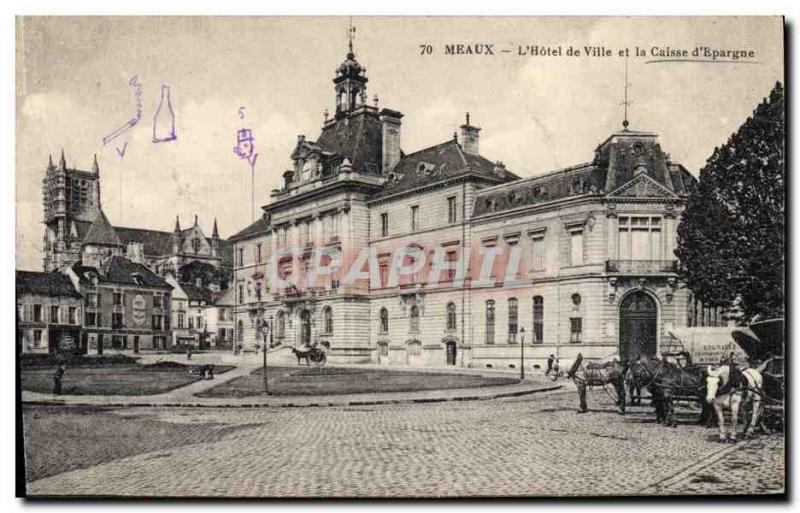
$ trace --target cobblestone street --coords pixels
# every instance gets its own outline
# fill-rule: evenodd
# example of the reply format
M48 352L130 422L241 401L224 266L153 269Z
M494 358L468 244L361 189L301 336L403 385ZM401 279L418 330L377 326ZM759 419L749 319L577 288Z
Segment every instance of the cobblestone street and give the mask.
M127 430L145 429L138 447L129 442L101 451L102 457L85 456L76 470L57 465L64 452L48 451L48 447L74 445L92 433L69 427L82 424L63 419L44 427L48 415L59 415L44 407L25 407L26 431L49 439L29 441L27 451L47 451L28 455L29 462L36 460L38 474L50 476L28 482L28 495L226 496L231 497L285 496L295 497L589 495L780 493L784 485L783 436L769 435L736 446L715 441L717 431L687 424L674 429L655 424L649 408L634 408L627 416L619 416L602 390L590 393L590 413L576 415L577 397L573 390L563 390L515 398L444 403L322 408L125 408L80 412L88 425L127 424ZM179 441L167 434L173 431L197 439ZM48 462L61 473L42 472ZM104 436L99 443L115 445L111 436Z

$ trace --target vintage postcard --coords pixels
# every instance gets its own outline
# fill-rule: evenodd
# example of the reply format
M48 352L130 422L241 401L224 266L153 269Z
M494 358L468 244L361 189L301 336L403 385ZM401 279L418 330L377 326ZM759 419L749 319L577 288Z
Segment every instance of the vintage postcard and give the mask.
M18 17L16 21L16 339L21 438L19 494L31 498L243 498L654 497L742 496L787 497L784 406L785 154L784 24L782 17Z

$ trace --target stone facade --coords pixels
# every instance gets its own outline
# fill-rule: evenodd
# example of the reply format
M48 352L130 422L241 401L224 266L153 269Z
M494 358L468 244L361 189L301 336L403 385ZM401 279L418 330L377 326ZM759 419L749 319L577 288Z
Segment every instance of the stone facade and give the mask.
M245 351L256 348L271 325L275 344L297 346L312 343L327 345L331 360L425 366L518 368L523 350L526 366L544 363L550 354L569 359L580 353L591 359L660 353L669 327L687 325L690 295L677 281L676 229L695 178L660 149L657 135L623 128L599 145L591 162L522 180L500 162L487 159L479 154L479 128L467 120L452 140L407 155L399 151L402 113L353 100L343 101L338 92L354 90L365 96L366 76L351 51L336 74L337 115L326 121L316 142L300 135L283 188L275 191L260 220L233 236L236 341ZM308 270L325 266L325 248L334 248L341 264L335 274L307 282ZM358 280L347 280L348 271L365 269L364 262L372 269Z

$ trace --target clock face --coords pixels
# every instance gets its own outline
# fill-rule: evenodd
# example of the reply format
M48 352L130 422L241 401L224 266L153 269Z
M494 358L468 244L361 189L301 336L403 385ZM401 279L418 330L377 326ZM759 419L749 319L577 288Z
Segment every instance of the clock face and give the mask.
M634 156L641 156L644 152L644 146L640 143L635 143L632 148L632 152Z

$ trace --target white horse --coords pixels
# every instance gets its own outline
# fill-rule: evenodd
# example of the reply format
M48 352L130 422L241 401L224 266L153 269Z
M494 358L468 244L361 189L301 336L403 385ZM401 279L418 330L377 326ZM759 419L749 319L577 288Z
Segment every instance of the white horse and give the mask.
M761 395L763 390L763 376L758 370L751 368L744 369L739 373L732 373L731 365L723 365L716 369L708 365L707 372L707 402L713 405L719 421L720 441L726 441L726 433L723 413L723 409L731 410L731 427L730 440L735 443L737 436L738 413L742 402L746 400L748 393L753 396L751 420L745 431L745 436L749 435L758 423L760 412Z

